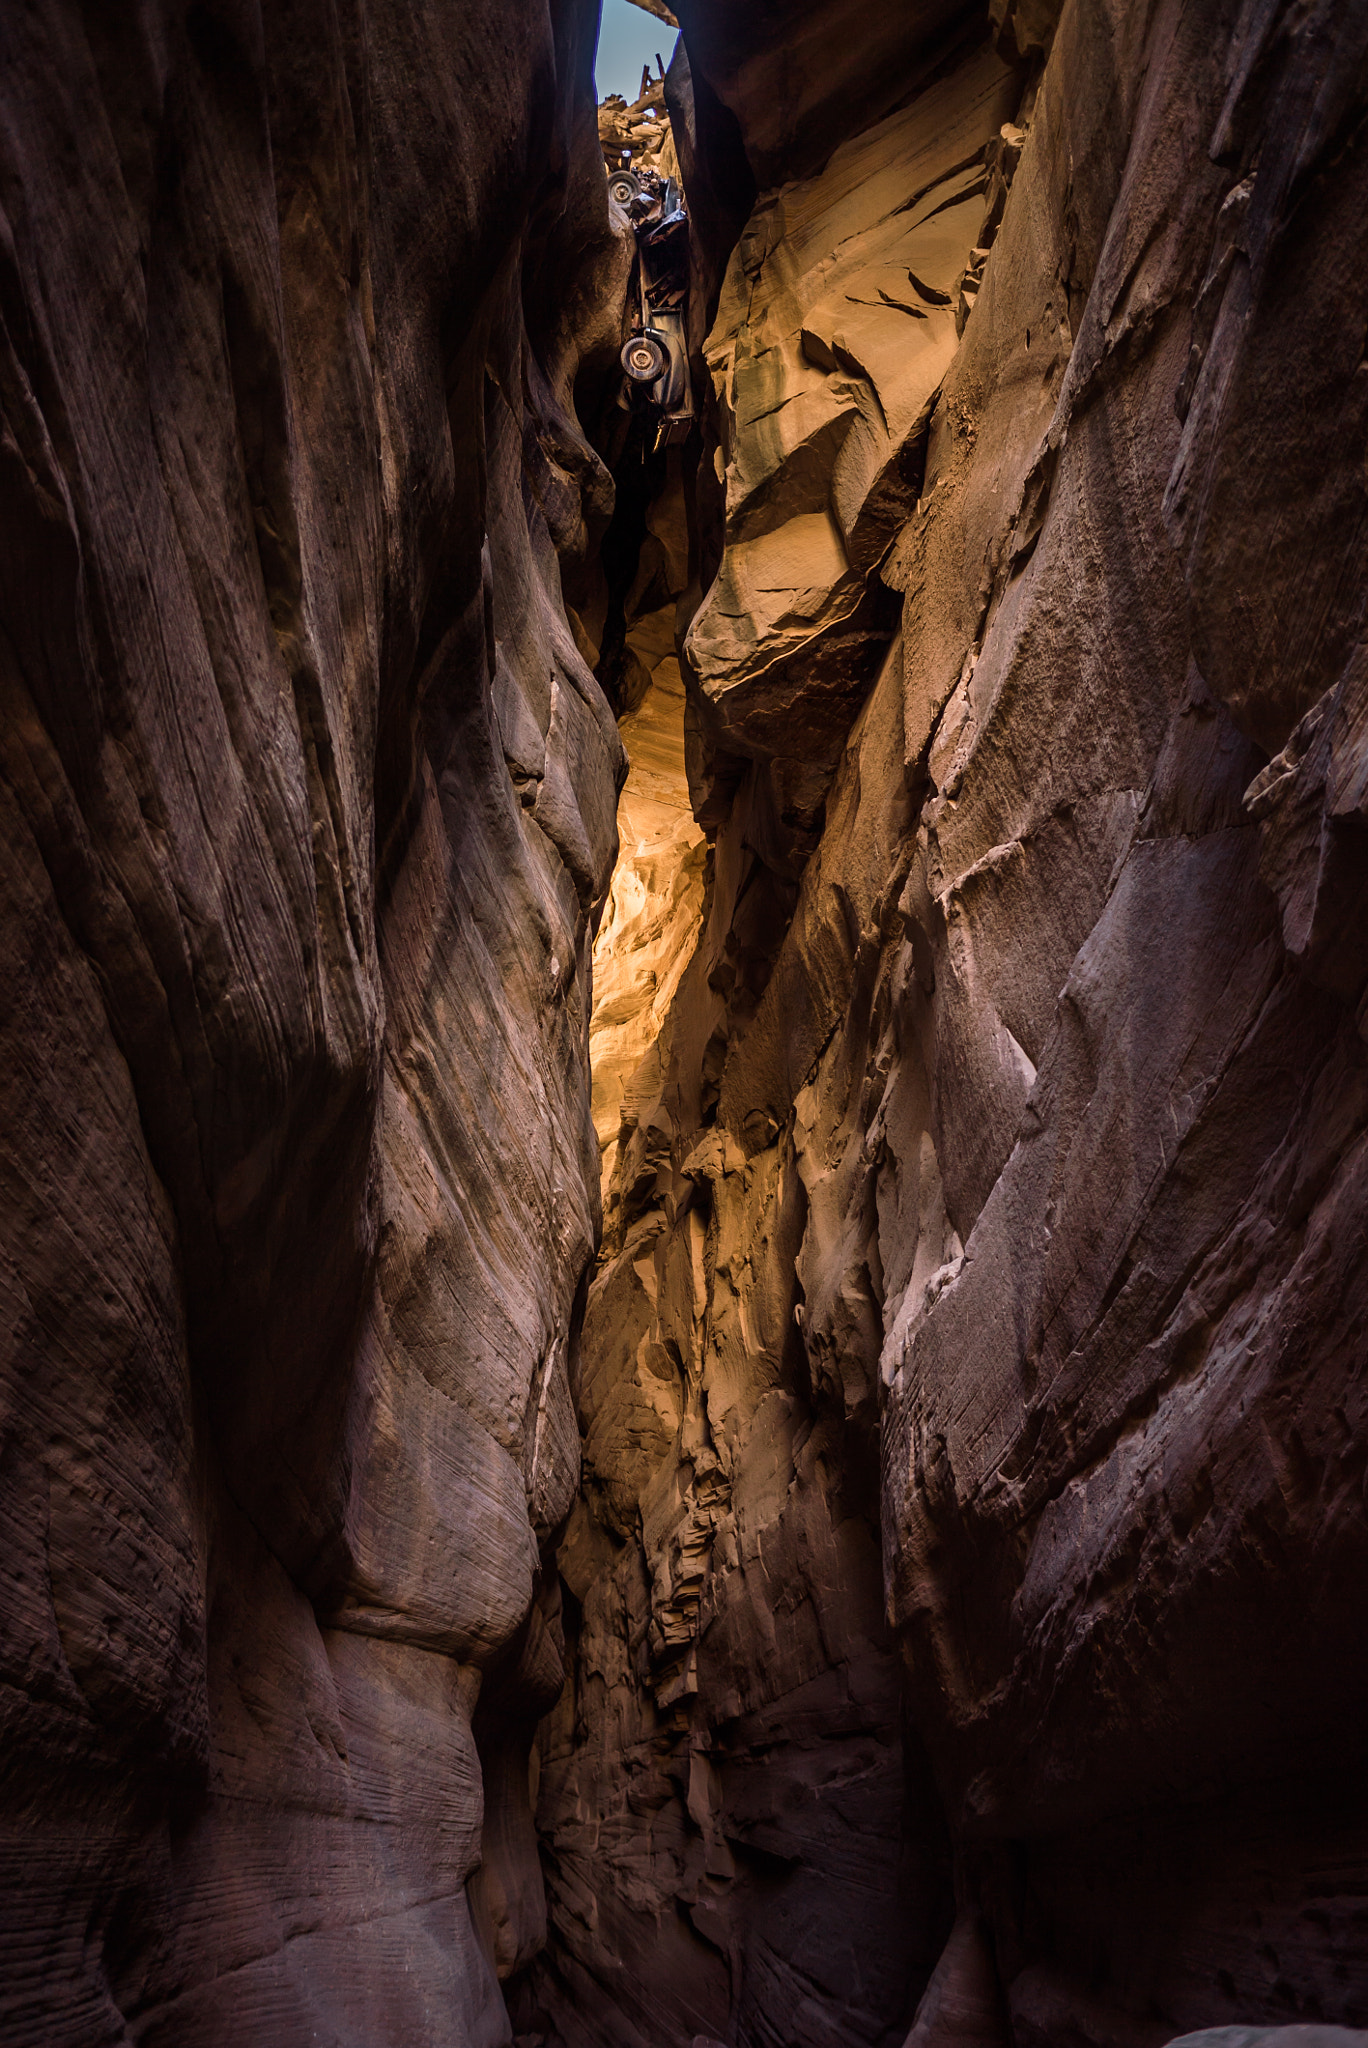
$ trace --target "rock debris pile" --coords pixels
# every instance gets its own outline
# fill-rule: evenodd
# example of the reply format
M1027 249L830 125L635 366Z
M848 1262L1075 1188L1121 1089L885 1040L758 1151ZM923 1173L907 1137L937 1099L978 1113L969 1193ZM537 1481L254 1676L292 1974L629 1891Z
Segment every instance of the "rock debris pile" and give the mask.
M653 78L648 69L643 71L640 97L629 107L621 95L611 95L598 106L598 132L610 181L624 170L659 178L679 177L679 166L670 122L665 111L663 61L657 56L657 75Z

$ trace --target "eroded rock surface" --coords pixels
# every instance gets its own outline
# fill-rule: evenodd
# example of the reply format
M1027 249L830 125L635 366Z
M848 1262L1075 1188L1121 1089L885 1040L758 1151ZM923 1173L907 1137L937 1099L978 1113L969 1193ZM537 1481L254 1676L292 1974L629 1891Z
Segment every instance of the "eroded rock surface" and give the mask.
M587 6L156 4L114 11L60 3L11 7L0 28L0 520L5 1335L0 1400L0 2033L27 2048L508 2042L567 2048L1159 2048L1186 2028L1310 2043L1368 2023L1365 1402L1368 383L1368 14L1333 0L923 0L909 8L681 0L683 37L649 141L691 195L688 326L699 426L670 449L616 399L635 286L629 219L606 199Z
M1363 810L1365 20L1361 10L1185 4L1000 7L973 31L903 15L869 28L861 72L851 11L813 5L788 19L697 2L680 10L695 94L730 110L762 190L736 249L707 351L718 389L694 500L700 580L683 649L692 791L709 833L708 893L697 949L630 1099L580 1351L585 1486L560 1551L573 1682L543 1731L539 1821L547 1842L553 1944L534 1981L542 2031L571 2043L904 2041L911 2040L1156 2048L1186 2026L1368 2021L1360 1595L1368 1553L1363 1444Z
M634 1126L641 1110L641 1088L658 1075L650 1058L695 945L704 898L704 836L693 816L686 777L684 738L685 694L674 652L660 658L642 703L618 723L631 765L618 808L620 851L593 954L593 1008L590 1030L594 1119L602 1154L605 1192L612 1199L619 1132L625 1119ZM673 648L673 607L668 607L667 644ZM633 635L637 652L646 652L642 630Z
M690 627L686 650L725 744L832 766L889 638L894 614L870 573L918 498L925 430L934 400L957 345L955 300L985 220L986 157L1021 100L1021 82L986 44L905 108L837 149L820 176L767 195L752 215L732 258L708 349L726 446L724 551L719 573Z
M561 606L603 534L612 485L578 430L569 396L597 341L576 304L606 304L615 353L622 278L592 114L592 10L570 5L508 36L505 9L476 6L17 6L3 20L2 725L5 1118L0 1691L0 2032L8 2044L494 2042L509 2038L496 1979L537 1947L545 1922L526 1778L532 1725L561 1685L554 1596L540 1550L574 1500L580 1455L567 1375L573 1299L598 1226L598 1173L586 1069L591 921L611 874L622 746Z

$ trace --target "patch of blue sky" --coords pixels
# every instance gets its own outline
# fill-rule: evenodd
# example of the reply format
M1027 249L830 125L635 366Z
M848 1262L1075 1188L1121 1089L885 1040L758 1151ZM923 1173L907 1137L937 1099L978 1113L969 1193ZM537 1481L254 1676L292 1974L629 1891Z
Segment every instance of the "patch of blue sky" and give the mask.
M649 66L654 76L658 54L668 68L677 38L670 26L626 0L602 0L600 31L596 59L596 82L599 101L616 92L630 104L638 97L643 66Z

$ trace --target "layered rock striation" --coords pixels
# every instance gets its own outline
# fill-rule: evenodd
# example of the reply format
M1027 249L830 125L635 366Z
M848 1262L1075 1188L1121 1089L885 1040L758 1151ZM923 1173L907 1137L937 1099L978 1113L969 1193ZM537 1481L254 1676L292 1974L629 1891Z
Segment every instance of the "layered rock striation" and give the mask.
M555 1585L542 1549L576 1497L580 1453L568 1382L575 1297L600 1214L586 1059L591 928L613 864L622 745L562 605L596 558L613 486L576 424L571 394L617 346L624 273L592 117L593 10L561 6L509 37L503 8L370 5L16 6L3 20L0 784L5 942L0 1673L0 2035L18 2044L501 2041L509 2032L497 1981L538 1946L545 1919L527 1792L531 1728L560 1686Z
M698 1L681 9L693 105L757 180L702 354L715 382L693 499L695 584L680 600L690 784L710 841L700 938L626 1104L580 1353L583 1493L560 1549L572 1680L540 1740L552 1944L535 1980L543 2028L569 2043L902 2041L918 2042L1158 2045L1183 2029L1292 2020L1368 2025L1362 1800L1363 1344L1362 716L1365 52L1360 10L1209 5L998 7L992 19L867 22L833 3L772 19ZM685 131L685 171L717 158Z
M697 426L665 449L617 370L640 294L630 219L608 199L592 92L592 8L158 1L123 11L33 0L0 24L0 691L4 1333L0 1343L0 2034L24 2048L443 2043L594 2048L1156 2048L1184 2030L1233 2047L1296 2020L1292 2048L1368 2026L1363 1726L1365 1068L1368 16L1332 0L924 0L900 10L688 0L651 143L690 197L687 333Z

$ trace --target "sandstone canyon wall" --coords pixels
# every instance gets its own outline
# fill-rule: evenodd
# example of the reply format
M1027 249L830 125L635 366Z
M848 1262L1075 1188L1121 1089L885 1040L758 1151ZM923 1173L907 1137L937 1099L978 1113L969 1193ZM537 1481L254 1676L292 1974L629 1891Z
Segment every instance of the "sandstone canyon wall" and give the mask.
M828 0L782 11L691 0L672 92L685 168L713 165L740 138L756 188L696 363L713 390L697 472L690 578L676 581L690 789L710 839L698 946L620 1104L579 1364L584 1488L560 1549L572 1678L540 1741L552 1943L535 1976L542 2017L565 2042L897 2043L954 1925L912 2041L1146 2048L1192 2026L1300 2018L1368 2025L1362 1603L1365 1568L1363 633L1368 17L1362 8L1211 3L863 11ZM622 960L677 964L665 925L622 938Z
M683 41L664 87L692 210L693 435L665 452L618 395L635 254L594 134L592 5L433 0L23 0L0 17L0 575L5 1309L0 1386L0 2039L51 2044L845 2048L1023 2048L1152 2048L1195 2026L1368 2021L1365 1394L1368 383L1368 11L1355 0L680 1Z
M0 21L3 608L3 1264L0 2037L8 2044L499 2042L509 2031L496 1980L539 1944L545 1918L526 1788L530 1732L561 1681L543 1546L574 1500L580 1459L567 1373L576 1291L598 1227L598 1175L586 1069L590 925L610 874L622 745L562 610L610 515L612 483L573 422L572 382L620 339L625 237L610 224L592 111L593 8L538 8L513 35L500 5L21 4Z

